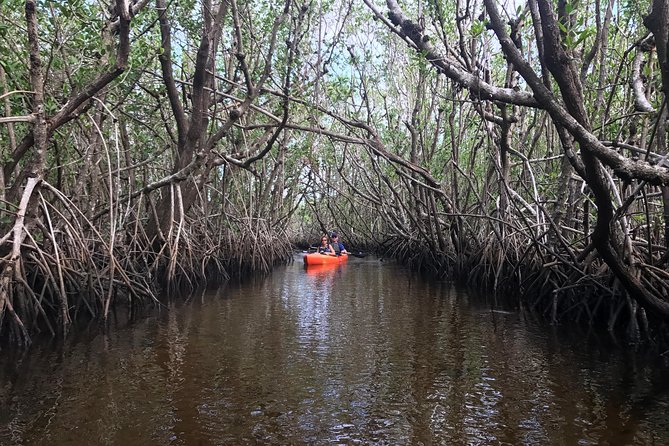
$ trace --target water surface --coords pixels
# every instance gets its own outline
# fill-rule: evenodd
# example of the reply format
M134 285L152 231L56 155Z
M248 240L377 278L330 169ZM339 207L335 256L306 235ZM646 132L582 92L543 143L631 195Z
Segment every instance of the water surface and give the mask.
M278 269L270 276L204 293L131 323L120 322L106 334L91 331L72 336L63 347L37 346L23 357L0 357L0 445L203 445L376 444L380 445L523 444L587 445L604 444L669 444L669 368L662 357L646 358L614 346L601 338L552 327L515 312L500 311L447 283L423 279L400 267L373 259L351 259L345 266L307 271L299 262Z

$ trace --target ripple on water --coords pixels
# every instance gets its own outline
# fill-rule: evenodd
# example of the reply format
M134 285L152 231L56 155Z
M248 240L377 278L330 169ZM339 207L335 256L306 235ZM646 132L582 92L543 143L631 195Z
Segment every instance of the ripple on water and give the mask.
M344 267L310 274L297 264L281 268L269 277L227 287L133 324L128 328L78 341L59 354L45 347L20 362L4 363L0 375L0 444L80 444L82 437L89 444L177 445L408 444L669 444L669 377L666 365L626 355L615 350L557 338L550 328L527 320L515 313L497 311L445 283L429 282L393 265L353 259Z

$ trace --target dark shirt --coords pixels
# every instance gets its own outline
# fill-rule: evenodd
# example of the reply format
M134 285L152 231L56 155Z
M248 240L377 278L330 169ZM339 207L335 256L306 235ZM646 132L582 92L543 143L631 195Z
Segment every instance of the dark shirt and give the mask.
M337 242L332 242L332 245L337 255L340 255L341 251L345 250L343 243Z

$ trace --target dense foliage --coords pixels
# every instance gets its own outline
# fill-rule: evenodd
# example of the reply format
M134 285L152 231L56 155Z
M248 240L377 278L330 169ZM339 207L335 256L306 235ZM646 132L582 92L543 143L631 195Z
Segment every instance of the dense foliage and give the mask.
M0 276L0 332L22 343L36 330L63 331L78 315L106 318L111 304L122 297L134 305L154 298L159 285L187 285L252 270L269 270L274 262L290 258L289 241L316 241L321 233L336 228L352 247L372 247L433 273L486 282L557 319L567 314L646 334L669 318L669 172L666 168L669 7L663 2L533 0L504 4L494 1L359 2L347 1L183 1L39 2L31 0L0 3L0 145L3 166L0 182L2 272Z

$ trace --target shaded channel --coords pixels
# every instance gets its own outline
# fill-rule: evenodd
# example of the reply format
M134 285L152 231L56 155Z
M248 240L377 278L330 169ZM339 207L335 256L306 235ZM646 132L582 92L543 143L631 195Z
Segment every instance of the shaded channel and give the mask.
M467 444L668 444L669 435L669 366L659 357L648 359L615 347L595 337L571 336L521 314L495 309L447 283L425 280L398 266L371 259L354 259L336 268L305 270L300 262L280 268L270 276L208 292L104 335L74 337L61 349L37 347L21 359L2 357L0 372L0 445L117 444L121 445L356 444L410 445Z

